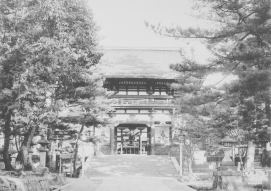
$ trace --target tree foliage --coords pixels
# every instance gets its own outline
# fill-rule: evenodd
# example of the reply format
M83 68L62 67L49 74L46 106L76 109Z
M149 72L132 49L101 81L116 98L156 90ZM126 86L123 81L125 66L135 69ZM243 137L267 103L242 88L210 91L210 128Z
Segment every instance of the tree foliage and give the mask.
M97 32L97 27L93 20L92 13L87 7L84 1L78 0L24 0L20 1L12 0L1 0L0 9L1 13L0 18L0 84L1 88L0 97L0 118L3 123L2 128L6 139L4 152L8 153L8 140L10 136L16 132L21 131L33 135L39 126L57 121L57 114L60 108L72 104L82 104L82 100L88 99L90 104L97 97L106 97L106 92L102 87L102 77L98 71L97 66L102 55L96 50L97 42L96 34ZM25 138L25 148L29 147L32 138ZM6 169L11 169L10 165L6 163ZM5 161L9 161L8 156L5 155Z

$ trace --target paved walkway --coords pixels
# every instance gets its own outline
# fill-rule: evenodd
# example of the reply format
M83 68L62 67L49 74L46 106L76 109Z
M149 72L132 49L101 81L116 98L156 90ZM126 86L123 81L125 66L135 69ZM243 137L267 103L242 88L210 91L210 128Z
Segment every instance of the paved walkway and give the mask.
M158 177L177 177L177 172L170 158L166 156L156 155L152 156L148 155L109 155L105 156L94 157L90 163L88 168L86 171L85 175L89 177L99 177L122 176L137 176Z
M195 191L186 185L176 181L177 172L173 165L172 161L166 156L152 156L128 155L124 156L116 155L112 155L110 156L105 156L95 157L90 161L87 162L87 170L85 170L85 174L86 178L79 179L76 181L61 188L61 191Z
M195 190L173 179L169 178L147 177L106 177L108 178L102 177L96 178L86 178L75 182L62 188L61 191L195 191Z

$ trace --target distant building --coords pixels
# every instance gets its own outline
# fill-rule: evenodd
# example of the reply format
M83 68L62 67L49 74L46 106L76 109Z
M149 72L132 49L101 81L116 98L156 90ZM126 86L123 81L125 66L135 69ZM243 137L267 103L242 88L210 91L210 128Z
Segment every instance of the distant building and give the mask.
M175 81L179 74L169 68L170 64L180 63L182 59L181 54L178 49L160 49L128 48L108 48L103 50L104 54L102 61L106 75L106 79L104 83L104 87L116 93L111 97L117 100L113 106L115 109L114 123L110 127L106 127L99 131L106 137L100 147L100 152L107 154L160 154L168 154L168 148L172 141L173 123L172 115L174 111L174 106L173 102L174 96L174 91L170 88L170 84Z

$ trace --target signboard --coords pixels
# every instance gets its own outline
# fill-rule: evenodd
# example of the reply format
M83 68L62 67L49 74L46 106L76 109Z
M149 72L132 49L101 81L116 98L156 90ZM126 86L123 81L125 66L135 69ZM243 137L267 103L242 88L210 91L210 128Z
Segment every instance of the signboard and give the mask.
M92 143L90 144L88 144L80 145L78 149L78 156L83 156L83 152L84 152L84 156L88 156L92 157L94 154L94 147Z

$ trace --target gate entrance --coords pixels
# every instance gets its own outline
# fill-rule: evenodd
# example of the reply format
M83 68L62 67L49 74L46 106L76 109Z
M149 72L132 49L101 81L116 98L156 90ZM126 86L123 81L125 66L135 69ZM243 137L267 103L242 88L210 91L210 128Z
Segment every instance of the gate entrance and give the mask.
M121 123L123 124L119 124L116 128L117 138L117 153L120 154L138 154L145 155L150 154L151 145L150 140L150 126L149 128L146 124L136 123Z

